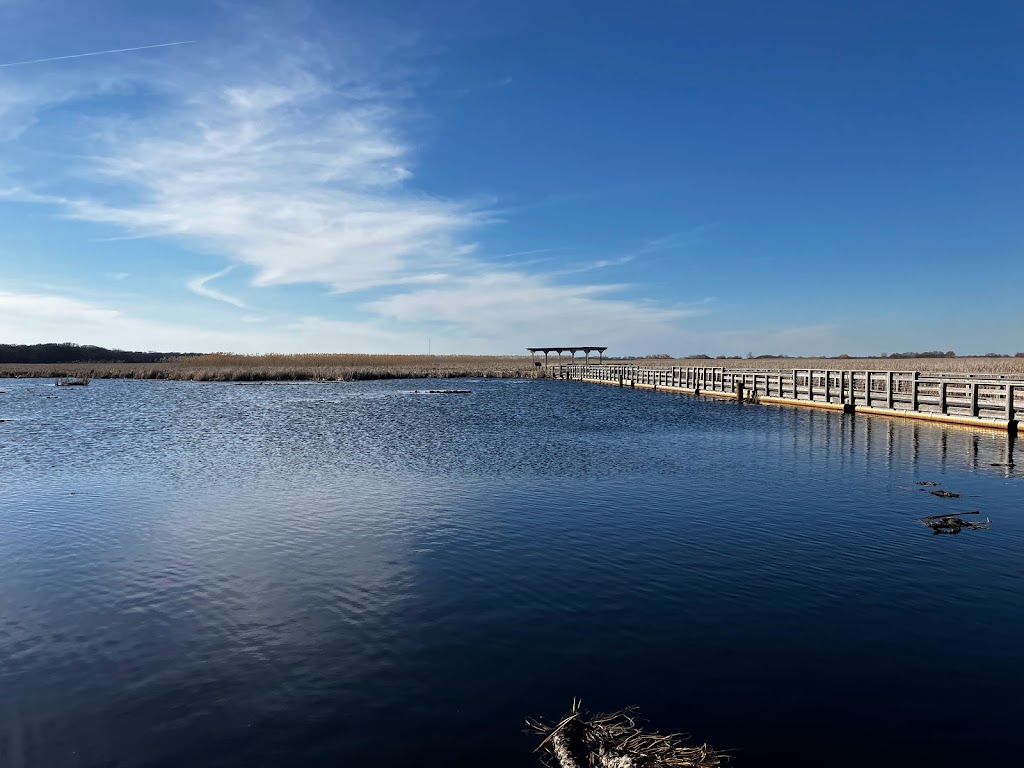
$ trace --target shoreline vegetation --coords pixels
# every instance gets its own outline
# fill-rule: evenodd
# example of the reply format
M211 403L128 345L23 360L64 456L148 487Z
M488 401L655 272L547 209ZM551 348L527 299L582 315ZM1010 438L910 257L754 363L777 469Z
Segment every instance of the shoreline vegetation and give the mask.
M217 353L180 357L154 362L137 363L123 362L21 363L0 364L0 378L37 378L142 379L224 382L285 381L352 381L386 379L443 378L512 378L535 377L537 370L528 357L433 355L300 354L296 355L240 355Z
M440 378L544 378L545 368L536 366L530 356L321 354L172 354L125 352L73 345L36 345L32 347L0 346L0 364L0 378L100 379L104 378L231 382L284 381L352 381L385 379ZM1024 376L1024 357L978 356L911 357L907 356L798 358L788 357L711 358L704 356L673 358L661 355L641 358L604 358L605 365L634 365L644 367L723 367L734 369L782 370L807 369L940 372ZM40 348L46 347L46 358L66 351L65 359L39 359ZM82 356L99 351L94 360L82 360ZM548 362L557 366L557 359L550 355ZM562 364L570 363L569 355L563 355ZM582 358L577 356L575 363L582 364Z

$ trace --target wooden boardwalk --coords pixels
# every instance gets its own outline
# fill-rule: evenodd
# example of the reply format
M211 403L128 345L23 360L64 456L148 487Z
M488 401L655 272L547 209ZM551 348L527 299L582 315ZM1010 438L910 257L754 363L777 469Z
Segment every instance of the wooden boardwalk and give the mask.
M734 399L746 402L772 403L929 420L1014 431L1024 431L1024 378L981 374L953 374L895 371L803 369L781 370L754 370L717 367L641 367L626 365L568 365L552 370L556 379L645 388Z

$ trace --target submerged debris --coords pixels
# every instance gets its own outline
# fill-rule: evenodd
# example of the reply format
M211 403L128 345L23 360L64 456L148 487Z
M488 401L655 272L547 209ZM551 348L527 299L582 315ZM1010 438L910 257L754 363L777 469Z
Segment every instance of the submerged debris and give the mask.
M634 712L626 710L615 713L591 715L581 710L581 702L575 699L570 713L554 725L527 719L528 732L545 735L537 750L545 750L545 764L557 768L581 768L586 765L602 768L639 768L643 766L677 766L683 768L711 768L722 765L727 758L707 745L685 746L682 734L661 734L644 730L639 727Z
M455 389L451 390L415 390L413 394L470 394L472 390L466 390Z
M922 524L932 529L933 533L953 535L959 534L962 529L966 528L976 530L989 529L991 522L987 517L984 522L975 522L964 520L961 516L974 515L980 515L979 511L972 511L953 514L943 514L927 516L919 520Z
M83 377L79 378L73 377L64 377L56 380L55 385L60 387L69 386L85 386L89 384L89 377Z
M937 486L941 484L937 482L927 481L917 481L916 484L920 486Z
M929 492L933 495L943 498L960 498L961 494L945 490L936 490Z

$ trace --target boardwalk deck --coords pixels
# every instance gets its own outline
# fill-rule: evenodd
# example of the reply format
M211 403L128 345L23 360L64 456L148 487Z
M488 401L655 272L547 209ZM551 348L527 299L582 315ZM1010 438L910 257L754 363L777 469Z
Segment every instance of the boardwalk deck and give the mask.
M922 419L1008 430L1024 430L1024 378L992 376L896 371L803 369L781 370L753 370L716 367L642 367L626 365L568 365L557 368L556 378L568 380L655 389L735 399L753 399L761 402L835 409L853 413L864 413Z

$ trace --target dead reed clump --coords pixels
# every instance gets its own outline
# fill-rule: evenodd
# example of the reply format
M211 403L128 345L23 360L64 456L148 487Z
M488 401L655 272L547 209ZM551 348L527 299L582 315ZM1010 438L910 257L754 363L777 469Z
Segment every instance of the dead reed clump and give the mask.
M693 746L686 745L682 734L662 734L641 729L632 710L624 710L616 713L591 715L583 711L579 700L574 700L571 711L556 724L547 724L540 721L527 720L528 731L545 736L537 749L545 752L544 763L554 768L581 768L586 765L602 768L636 768L661 766L687 768L713 768L721 765L728 758L707 745Z

